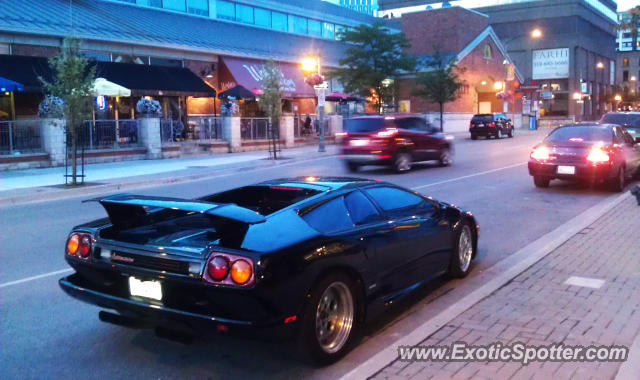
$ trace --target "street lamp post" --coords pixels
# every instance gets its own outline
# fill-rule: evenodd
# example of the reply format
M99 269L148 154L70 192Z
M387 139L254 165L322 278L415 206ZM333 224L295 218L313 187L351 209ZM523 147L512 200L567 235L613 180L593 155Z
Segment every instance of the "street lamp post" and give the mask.
M325 143L324 139L325 135L324 126L325 90L324 78L322 77L321 70L320 55L306 57L302 62L302 70L304 74L309 76L308 80L313 74L317 75L319 83L312 81L307 81L308 84L313 85L315 91L318 99L317 111L318 113L319 135L319 141L318 152L325 152Z

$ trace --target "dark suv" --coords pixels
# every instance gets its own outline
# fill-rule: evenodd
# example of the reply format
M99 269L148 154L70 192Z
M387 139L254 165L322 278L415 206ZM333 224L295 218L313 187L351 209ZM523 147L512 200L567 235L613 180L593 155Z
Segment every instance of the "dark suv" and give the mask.
M379 165L392 166L396 172L409 171L413 162L436 160L442 166L450 165L452 161L452 143L451 138L440 132L439 129L427 122L420 115L402 114L386 114L382 115L360 116L345 120L343 132L336 134L343 137L341 145L343 157L350 171L356 171L363 165Z
M602 117L600 121L601 124L615 124L620 126L624 128L633 137L636 142L640 142L640 112L609 112Z
M511 120L501 113L497 113L493 114L477 114L473 116L470 123L469 130L472 140L476 140L478 136L483 136L487 138L494 137L499 139L506 135L511 138L514 134L514 128Z

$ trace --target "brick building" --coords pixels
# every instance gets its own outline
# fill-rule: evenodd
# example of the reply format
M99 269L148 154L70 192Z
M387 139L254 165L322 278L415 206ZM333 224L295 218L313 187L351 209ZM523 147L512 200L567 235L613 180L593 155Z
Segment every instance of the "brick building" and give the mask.
M445 121L450 120L446 128L458 130L467 128L469 120L474 113L488 113L501 112L508 113L519 124L521 109L521 95L513 91L521 80L519 73L515 69L513 78L508 78L507 72L511 61L498 37L488 23L488 17L475 11L457 7L452 7L404 14L401 19L402 30L411 42L410 54L416 57L421 62L432 59L437 52L447 61L454 60L460 69L458 73L464 84L459 93L459 99L444 105ZM439 106L413 94L415 86L413 75L399 80L398 101L412 112L434 113L439 111ZM418 71L428 71L428 67L421 63Z

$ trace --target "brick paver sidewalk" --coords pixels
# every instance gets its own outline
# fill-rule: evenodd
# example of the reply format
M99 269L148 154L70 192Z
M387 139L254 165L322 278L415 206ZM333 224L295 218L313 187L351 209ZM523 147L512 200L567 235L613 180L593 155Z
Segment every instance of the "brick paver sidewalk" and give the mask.
M624 345L629 347L640 330L640 208L631 196L554 251L487 298L470 308L421 343L421 345L449 345L458 340L477 345L495 342L509 343L520 342L532 345L545 345L561 342L568 345ZM614 379L621 363L581 363L535 362L524 366L518 363L491 362L457 363L433 362L403 362L395 360L376 375L376 379ZM604 285L598 289L564 284L570 276L575 276L605 280Z

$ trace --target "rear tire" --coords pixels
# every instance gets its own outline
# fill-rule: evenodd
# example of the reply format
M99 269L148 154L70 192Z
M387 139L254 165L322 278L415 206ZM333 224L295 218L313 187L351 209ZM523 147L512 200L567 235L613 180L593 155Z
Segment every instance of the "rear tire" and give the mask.
M357 320L358 310L361 300L358 292L353 293L358 287L358 283L344 273L334 273L320 280L309 294L305 305L297 338L297 344L298 348L312 364L323 366L333 363L343 357L357 340L359 324Z
M351 172L358 172L360 165L352 162L347 162L346 165L348 171Z
M511 128L510 129L508 133L508 137L510 138L513 138L514 134L514 129L513 127Z
M545 178L538 177L534 177L534 185L539 188L548 188L550 183L550 180Z
M622 192L624 189L626 181L626 171L624 166L621 166L618 171L616 177L612 179L610 183L610 187L611 191L616 192Z
M498 128L495 138L498 139L502 139L503 135L501 130L502 129Z
M455 233L454 244L454 248L451 259L449 271L452 277L459 278L466 277L470 271L471 267L471 262L475 254L474 234L472 232L472 228L468 222L464 221Z
M408 172L411 168L412 158L410 154L406 152L401 152L396 155L394 161L393 168L396 173L403 173Z
M477 140L477 135L473 134L471 134L471 139L473 140Z

